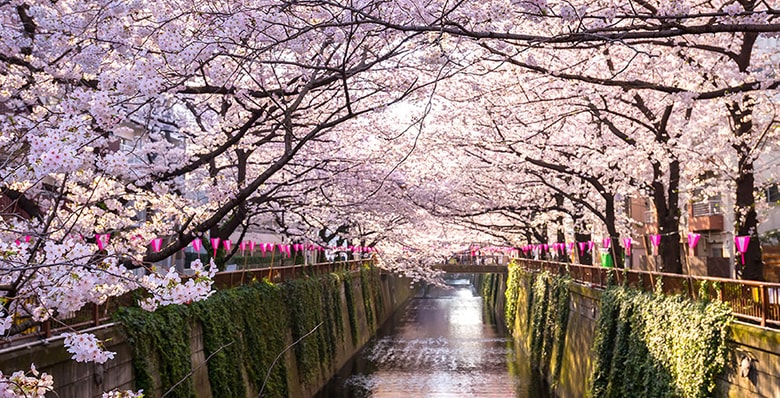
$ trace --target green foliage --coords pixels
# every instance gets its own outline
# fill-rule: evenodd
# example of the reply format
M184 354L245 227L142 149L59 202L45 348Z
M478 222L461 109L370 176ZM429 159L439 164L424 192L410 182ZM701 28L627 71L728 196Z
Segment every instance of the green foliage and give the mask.
M501 293L499 291L501 280L501 275L495 274L483 274L478 276L477 282L477 286L479 286L480 294L484 301L483 310L487 320L486 323L491 324L495 324L496 320L496 316L495 312L497 295Z
M206 300L187 306L174 305L163 307L154 312L147 312L137 308L123 308L115 316L123 325L133 350L133 364L136 377L136 387L152 394L162 394L183 380L169 395L173 397L194 397L193 379L189 375L192 370L190 331L201 327L204 355L208 359L207 366L212 395L216 397L244 396L257 394L269 375L263 394L267 397L288 397L287 372L284 359L271 366L288 345L302 337L320 325L315 332L300 341L294 348L299 374L303 382L310 382L332 364L345 335L341 297L342 287L345 292L353 338L357 340L359 326L354 292L351 286L353 277L347 270L314 278L303 278L281 285L274 285L267 282L256 282L250 285L219 291ZM378 270L364 267L359 274L366 310L383 312ZM369 326L376 321L372 311Z
M485 304L484 305L485 308L493 308L495 301L495 283L498 275L492 274L484 274L480 276L480 281L479 285L480 289L480 295L483 299Z
M532 366L544 373L548 372L554 354L556 359L552 375L552 380L557 380L560 374L563 351L568 321L570 301L569 286L571 279L543 272L535 275L532 287L530 311L528 315L530 322L531 349L530 356Z
M318 280L310 278L297 279L286 284L287 304L290 309L290 327L292 331L292 335L294 342L316 328L320 323L324 323L322 318L321 285ZM327 355L328 348L326 346L324 331L331 326L323 324L312 334L302 340L294 347L297 361L299 375L305 383L312 380L321 372L320 365L327 365L330 359Z
M728 306L719 302L690 301L683 298L646 293L624 287L611 287L601 297L601 309L594 346L596 357L589 395L593 397L625 397L632 396L655 397L710 397L715 387L715 378L724 368L726 361L726 338L732 317Z
M196 303L193 307L193 316L202 324L205 356L212 356L208 363L209 379L214 396L246 396L246 385L245 380L249 382L253 391L258 391L263 384L266 375L277 354L284 350L289 314L285 311L279 311L286 303L280 287L265 283L256 283L249 285L218 292L208 300ZM285 396L287 392L285 366L282 362L275 364L265 390L269 396Z
M521 268L512 260L508 266L507 286L505 292L505 320L507 328L511 331L514 324L518 308L517 305L520 289L522 285L522 278L523 272Z
M164 393L181 380L186 380L173 389L168 396L173 397L194 397L194 390L190 378L185 379L191 370L189 324L190 318L187 307L179 306L166 306L152 313L136 308L120 308L114 317L125 325L128 341L133 349L133 366L136 378L136 385L151 394L155 391L159 394Z
M355 296L353 289L353 278L351 274L346 274L343 280L349 320L352 340L353 345L357 345L359 341L359 332L358 317Z
M360 270L361 285L366 317L367 322L369 326L377 326L377 315L383 311L384 305L381 294L378 288L380 286L379 273L374 269L365 264Z

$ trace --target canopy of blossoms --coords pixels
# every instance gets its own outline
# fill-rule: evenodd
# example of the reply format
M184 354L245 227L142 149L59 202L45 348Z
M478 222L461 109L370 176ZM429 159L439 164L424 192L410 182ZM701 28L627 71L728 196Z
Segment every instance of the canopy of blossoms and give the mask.
M631 236L633 220L625 216L619 199L633 194L651 199L659 227L659 253L673 272L680 272L681 209L688 200L718 194L734 199L734 235L745 237L741 273L747 279L761 276L756 191L778 179L759 159L779 149L778 111L780 10L772 2L747 0L622 2L573 0L403 1L218 1L9 0L0 2L0 336L9 337L44 320L55 322L66 314L136 290L143 292L146 310L208 298L218 264L258 242L249 236L256 229L275 231L298 251L330 246L335 235L354 251L375 254L383 267L420 280L438 276L429 266L473 247L514 248L576 240L598 229L614 245ZM31 367L30 371L0 376L0 396L41 396L54 387L51 377ZM106 362L113 357L94 336L73 331L64 340L75 361ZM187 277L158 265L193 244L218 260L205 265L196 260ZM110 392L106 396L132 396L133 392Z

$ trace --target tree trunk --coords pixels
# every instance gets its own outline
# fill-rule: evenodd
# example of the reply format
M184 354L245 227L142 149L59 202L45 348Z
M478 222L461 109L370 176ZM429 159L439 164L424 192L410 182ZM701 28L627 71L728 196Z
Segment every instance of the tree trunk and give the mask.
M654 164L654 172L656 179L653 183L653 202L657 212L659 234L661 238L658 251L662 263L657 267L661 272L674 273L683 273L679 244L680 240L679 221L680 217L679 202L679 183L680 163L675 160L669 164L670 177L668 186L664 190L664 184L657 179L661 178L660 169Z
M755 207L753 161L748 157L740 157L740 172L736 182L735 225L735 232L737 236L750 236L748 247L744 255L744 265L742 261L742 256L737 253L736 258L736 270L739 278L753 280L763 280L763 265L760 242L757 230L758 222Z
M752 143L747 141L753 131L753 109L757 99L751 95L745 95L741 102L735 101L728 106L732 120L732 128L737 141L733 146L739 159L738 174L736 181L735 221L734 230L736 236L751 236L742 264L742 256L737 256L736 265L737 277L754 280L763 280L763 266L760 242L758 236L758 222L755 207L755 188L752 146L759 143ZM737 63L741 72L747 72L751 61L752 51L758 37L758 33L752 32L744 33L741 49L737 58ZM755 1L740 2L746 11L752 11L756 5Z
M623 252L620 248L620 241L616 226L614 197L605 197L606 202L605 205L605 224L610 240L610 244L609 251L612 256L614 265L616 267L622 268L624 261Z
M734 210L735 220L734 230L736 236L750 236L749 244L742 263L742 256L737 253L735 266L738 278L754 280L763 280L763 266L760 241L758 235L758 222L755 207L755 197L754 192L755 184L752 149L749 143L742 140L733 145L739 157L738 174L736 181L736 198ZM742 139L749 135L753 128L752 115L754 100L751 96L746 96L741 103L733 103L729 106L736 137Z

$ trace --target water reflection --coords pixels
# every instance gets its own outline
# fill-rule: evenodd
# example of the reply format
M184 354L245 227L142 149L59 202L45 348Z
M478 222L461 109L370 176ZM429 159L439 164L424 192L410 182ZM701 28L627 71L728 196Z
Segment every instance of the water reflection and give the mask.
M316 397L405 397L548 397L541 384L532 377L528 362L524 357L517 360L511 339L497 330L496 325L486 324L482 299L476 295L473 287L468 280L450 281L451 289L428 288L424 297L412 299L405 308L401 309L383 329Z

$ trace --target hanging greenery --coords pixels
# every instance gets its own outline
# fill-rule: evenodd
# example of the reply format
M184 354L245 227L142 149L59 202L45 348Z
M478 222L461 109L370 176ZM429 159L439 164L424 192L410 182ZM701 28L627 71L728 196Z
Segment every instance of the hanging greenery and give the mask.
M502 275L496 274L482 274L477 276L475 283L480 291L480 295L484 300L483 311L487 324L496 324L496 301L499 294L503 294L499 291Z
M505 320L508 330L512 330L517 313L517 306L519 297L520 289L522 285L522 276L525 274L513 259L508 265L508 271L507 284L505 292Z
M352 336L357 341L359 324L352 284L353 276L347 270L311 278L305 277L277 286L266 281L216 292L209 299L187 306L177 305L165 306L152 313L136 308L123 308L116 315L116 320L122 323L133 351L133 365L136 377L136 388L160 395L170 390L170 397L194 397L190 330L199 324L202 329L203 349L207 362L208 375L213 397L226 397L256 395L262 387L264 397L288 397L287 372L284 359L273 364L277 356L291 343L314 331L295 345L294 350L299 375L305 384L330 368L345 337L341 297L341 290L345 292ZM362 268L359 275L366 310L369 329L373 330L377 315L383 313L379 274L375 268Z
M293 340L297 341L316 328L314 332L294 346L300 378L305 382L311 381L322 372L321 366L326 365L330 361L326 354L327 350L323 331L329 326L323 323L320 285L319 281L312 278L297 279L286 284L287 304L290 310L290 324Z
M715 389L715 378L723 369L727 360L726 339L732 316L728 306L719 302L692 301L676 296L666 296L642 292L624 287L611 287L601 296L601 308L594 344L595 361L589 395L593 397L625 397L632 396L655 397L710 397Z
M539 274L535 274L532 286L530 312L528 316L530 323L531 350L530 354L532 366L544 373L548 372L554 354L556 359L552 375L552 380L557 380L560 373L569 313L570 299L569 286L571 278L552 275L545 271Z
M366 319L369 326L377 326L377 314L383 312L383 304L382 297L378 289L380 285L379 273L367 264L365 264L360 269L360 274L363 300L365 309Z
M137 388L142 388L151 395L164 393L181 380L185 380L168 393L169 397L194 397L193 383L187 376L191 370L189 310L185 306L166 306L152 313L136 308L120 308L114 317L125 326L128 342L133 349L133 365Z
M359 341L359 332L358 317L356 305L355 294L353 290L353 278L351 274L346 274L344 277L345 296L346 298L348 315L350 326L352 341L353 345L357 345Z

